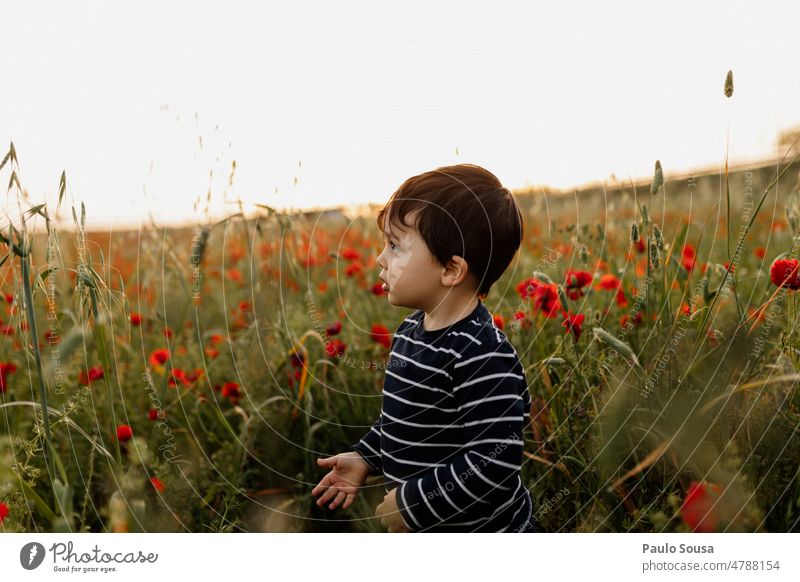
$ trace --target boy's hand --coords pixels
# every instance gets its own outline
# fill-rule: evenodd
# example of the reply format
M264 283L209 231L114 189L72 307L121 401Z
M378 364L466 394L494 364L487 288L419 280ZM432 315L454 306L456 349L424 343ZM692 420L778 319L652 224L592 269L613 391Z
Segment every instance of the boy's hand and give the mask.
M404 522L398 507L396 497L398 488L396 487L385 495L383 502L376 507L375 516L379 518L382 525L387 528L389 533L404 533L409 531Z
M318 465L331 469L311 492L313 497L325 491L316 503L321 506L329 500L333 498L329 508L334 509L344 500L343 510L351 505L359 488L365 481L369 471L369 466L360 454L354 450L331 457L317 459Z

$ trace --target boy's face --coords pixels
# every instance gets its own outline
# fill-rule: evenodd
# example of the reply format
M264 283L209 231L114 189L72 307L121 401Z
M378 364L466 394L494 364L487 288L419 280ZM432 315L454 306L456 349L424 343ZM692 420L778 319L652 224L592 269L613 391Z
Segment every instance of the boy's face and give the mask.
M393 305L428 310L439 302L442 289L442 266L438 264L425 242L416 229L416 216L410 214L408 222L412 222L412 227L402 229L386 221L384 225L384 233L385 246L377 261L382 270L379 277L385 282L384 289L388 291L388 300Z

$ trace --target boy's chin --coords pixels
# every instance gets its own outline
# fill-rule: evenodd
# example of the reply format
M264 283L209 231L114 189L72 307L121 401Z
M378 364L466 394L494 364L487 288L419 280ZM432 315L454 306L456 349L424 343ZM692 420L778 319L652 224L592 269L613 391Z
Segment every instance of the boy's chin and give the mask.
M395 292L389 291L387 294L387 299L388 303L394 306L401 307L409 307L403 302L402 298L399 298Z
M393 306L398 307L412 309L421 309L419 302L399 297L393 292L389 292L387 296L388 303Z

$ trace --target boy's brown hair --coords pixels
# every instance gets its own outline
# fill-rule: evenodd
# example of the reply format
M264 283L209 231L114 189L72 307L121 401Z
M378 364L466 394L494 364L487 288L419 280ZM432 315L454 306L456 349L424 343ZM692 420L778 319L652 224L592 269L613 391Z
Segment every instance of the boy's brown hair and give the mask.
M467 263L479 297L484 299L492 286L507 268L521 244L523 235L523 222L521 212L511 192L503 186L495 175L481 167L471 163L442 167L408 178L392 195L386 205L378 212L377 222L382 231L387 217L392 224L410 227L406 220L408 214L418 211L417 229L440 265L445 266L453 255L461 256Z

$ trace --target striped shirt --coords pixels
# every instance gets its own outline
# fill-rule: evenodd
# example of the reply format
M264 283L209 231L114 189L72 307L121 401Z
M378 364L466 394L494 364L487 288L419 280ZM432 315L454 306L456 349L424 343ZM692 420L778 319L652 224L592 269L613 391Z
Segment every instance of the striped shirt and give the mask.
M410 532L515 532L531 529L532 499L520 476L523 453L523 432L529 421L531 400L522 366L516 351L481 300L469 315L446 328L426 332L422 323L424 312L420 309L404 320L393 336L383 387L381 414L364 437L350 448L362 454L374 473L383 473L387 492L398 486L397 503L403 519Z

